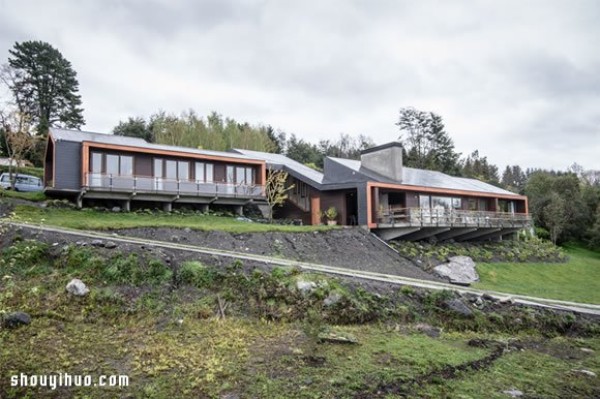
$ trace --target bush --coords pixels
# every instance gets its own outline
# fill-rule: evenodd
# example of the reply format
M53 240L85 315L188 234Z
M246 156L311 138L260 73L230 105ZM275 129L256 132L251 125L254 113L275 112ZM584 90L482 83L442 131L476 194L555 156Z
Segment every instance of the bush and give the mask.
M184 262L179 271L179 283L189 284L198 287L209 287L214 283L217 273L213 270L204 266L200 262L194 261Z

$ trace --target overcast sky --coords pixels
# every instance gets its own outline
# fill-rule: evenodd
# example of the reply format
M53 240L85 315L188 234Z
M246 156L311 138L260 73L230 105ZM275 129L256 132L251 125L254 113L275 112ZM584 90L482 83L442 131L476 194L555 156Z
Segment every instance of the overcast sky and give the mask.
M9 50L16 41L39 40L51 43L71 62L78 75L86 122L85 130L107 132L128 116L147 116L159 110L177 113L191 108L203 116L213 110L240 121L267 124L313 142L326 138L335 138L341 133L370 135L378 144L393 140L400 134L395 124L400 107L410 106L440 114L459 152L467 154L476 149L495 164L564 169L575 161L588 169L600 169L600 1L506 1L351 1L347 0L149 1L56 1L0 0L0 59L6 62Z

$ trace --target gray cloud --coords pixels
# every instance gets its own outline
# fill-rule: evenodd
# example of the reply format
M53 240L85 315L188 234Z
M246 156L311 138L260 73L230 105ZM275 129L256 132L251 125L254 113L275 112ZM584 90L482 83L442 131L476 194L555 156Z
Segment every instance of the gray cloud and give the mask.
M178 0L77 2L71 1L0 1L0 54L7 54L15 41L36 39L51 42L70 60L78 73L88 130L109 131L119 120L131 115L147 116L160 109L176 113L192 108L202 115L212 110L253 123L266 123L313 141L344 133L372 135L378 143L394 139L399 135L395 123L400 106L413 106L441 114L460 151L466 154L477 148L494 163L563 168L576 161L588 168L600 169L600 79L597 73L600 57L598 52L600 5L597 1L472 1L458 2L381 0L372 2L339 0L320 1L220 0L194 1Z

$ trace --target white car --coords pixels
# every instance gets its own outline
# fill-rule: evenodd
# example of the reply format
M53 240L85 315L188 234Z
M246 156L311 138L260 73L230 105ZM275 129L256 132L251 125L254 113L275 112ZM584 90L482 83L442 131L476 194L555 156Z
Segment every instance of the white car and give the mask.
M43 187L42 180L39 178L34 176L21 174L13 174L14 186L15 191L27 192L42 191ZM12 189L12 186L9 173L2 173L0 176L0 187L4 189Z

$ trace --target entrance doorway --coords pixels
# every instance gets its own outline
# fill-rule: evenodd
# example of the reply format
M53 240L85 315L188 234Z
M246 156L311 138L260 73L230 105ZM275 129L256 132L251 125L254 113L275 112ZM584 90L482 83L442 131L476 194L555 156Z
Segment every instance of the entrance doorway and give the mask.
M346 224L349 225L358 225L358 213L357 196L356 191L351 191L346 193Z

